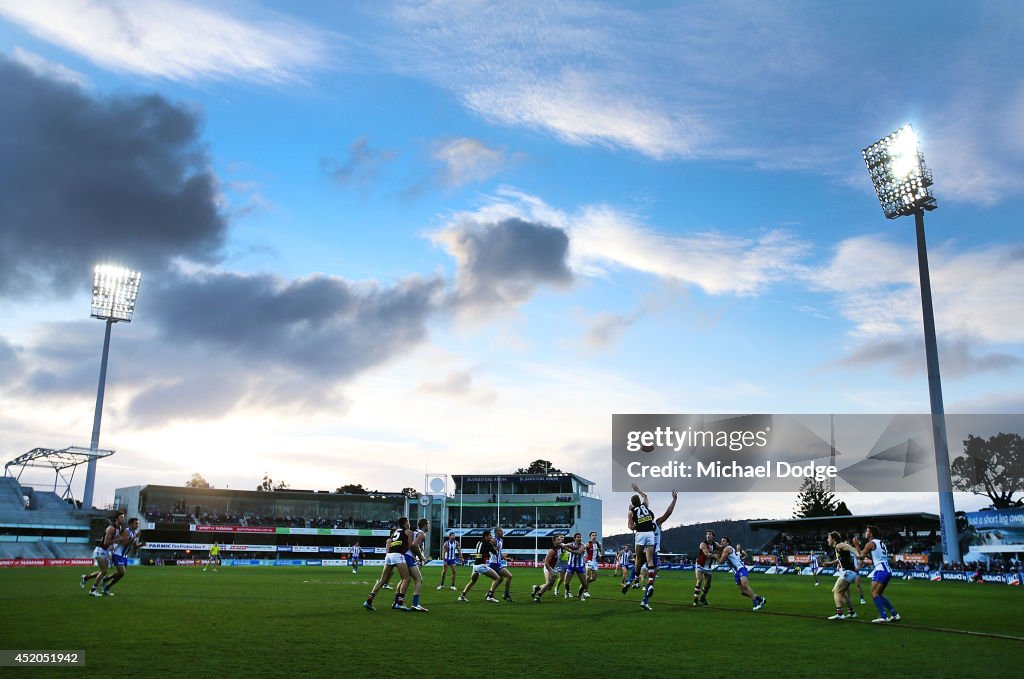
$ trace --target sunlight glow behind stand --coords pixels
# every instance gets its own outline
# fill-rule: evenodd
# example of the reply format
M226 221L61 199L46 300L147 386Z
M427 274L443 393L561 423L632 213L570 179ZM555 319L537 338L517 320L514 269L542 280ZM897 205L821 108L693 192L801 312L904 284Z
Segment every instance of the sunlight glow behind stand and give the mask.
M878 198L886 217L890 219L911 215L915 218L926 354L938 488L943 556L944 563L958 563L961 559L952 490L949 456L943 404L930 280L924 226L924 212L934 210L937 206L930 189L933 183L932 176L919 149L917 136L908 124L861 151Z
M84 510L92 509L95 480L98 447L112 324L119 322L131 323L135 307L141 280L141 273L113 266L95 266L92 292L91 317L106 321L105 332L90 449L94 454L89 458L82 504Z

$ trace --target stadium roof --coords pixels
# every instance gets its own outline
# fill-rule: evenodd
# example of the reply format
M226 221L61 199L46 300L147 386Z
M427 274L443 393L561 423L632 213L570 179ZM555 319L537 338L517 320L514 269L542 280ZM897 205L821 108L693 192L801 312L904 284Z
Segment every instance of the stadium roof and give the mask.
M747 523L754 530L766 529L790 533L831 531L836 530L842 532L862 530L867 524L876 525L880 528L894 528L910 530L939 530L939 516L928 513L893 513L887 514L835 516L770 520L752 520Z

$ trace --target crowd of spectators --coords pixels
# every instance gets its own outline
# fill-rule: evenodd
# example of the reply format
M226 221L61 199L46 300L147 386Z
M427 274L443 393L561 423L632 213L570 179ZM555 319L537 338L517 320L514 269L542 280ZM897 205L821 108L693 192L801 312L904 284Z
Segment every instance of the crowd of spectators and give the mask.
M350 516L333 518L320 517L312 518L289 516L263 516L252 513L239 515L204 512L199 507L189 513L174 511L169 512L154 508L147 508L143 515L147 520L156 523L189 523L195 525L226 526L290 527L301 528L320 528L343 529L347 528L368 529L386 529L391 527L394 519L363 519Z
M811 536L807 535L799 536L784 533L780 533L774 541L764 548L764 553L780 557L798 554L819 553L827 550L827 540L825 534ZM919 536L912 533L905 535L897 531L890 531L881 536L891 555L906 554L930 554L940 542L934 530L926 536ZM844 535L845 540L849 542L854 538L854 534Z

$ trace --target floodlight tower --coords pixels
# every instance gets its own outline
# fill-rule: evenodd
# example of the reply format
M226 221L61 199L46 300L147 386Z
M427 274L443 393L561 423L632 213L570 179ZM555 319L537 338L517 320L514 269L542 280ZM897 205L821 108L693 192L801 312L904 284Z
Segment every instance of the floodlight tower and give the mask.
M94 453L98 450L103 402L112 325L117 322L131 323L141 280L141 273L113 266L100 265L95 267L92 292L91 317L106 321L105 334L101 362L90 449ZM82 503L83 509L87 510L92 508L97 458L94 454L89 460Z
M862 150L862 154L885 215L889 219L912 215L915 219L926 354L940 511L940 522L944 563L958 563L961 558L953 497L934 317L924 226L924 212L934 210L937 205L929 187L933 184L932 176L919 149L917 136L909 124Z

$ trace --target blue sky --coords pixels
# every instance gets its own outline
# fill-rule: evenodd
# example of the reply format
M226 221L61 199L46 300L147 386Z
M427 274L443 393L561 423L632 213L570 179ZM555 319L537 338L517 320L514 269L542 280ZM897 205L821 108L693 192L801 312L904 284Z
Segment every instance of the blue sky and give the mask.
M382 489L421 485L421 472L507 471L539 457L598 481L609 531L622 528L619 495L610 493L611 412L924 412L928 409L912 220L887 221L876 202L859 150L907 122L914 124L933 175L939 208L926 216L947 412L1019 412L1024 408L1024 252L1017 206L1024 190L1024 80L1021 76L1023 12L1018 3L581 3L305 3L73 2L0 2L0 55L7 168L0 302L6 321L0 333L0 439L9 458L37 446L84 444L89 436L102 325L88 318L89 268L100 255L144 271L136 322L115 328L102 443L119 451L100 468L98 500L110 500L117 485L179 482L199 471L216 486L255 487L264 470L298 488L331 488L354 481ZM792 497L686 497L675 514L680 521L789 514ZM934 498L845 497L855 512L894 506L933 511ZM978 508L980 498L961 497L962 508Z

